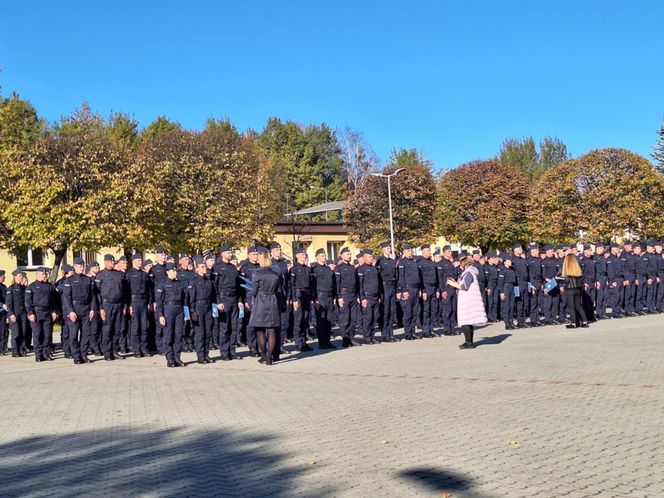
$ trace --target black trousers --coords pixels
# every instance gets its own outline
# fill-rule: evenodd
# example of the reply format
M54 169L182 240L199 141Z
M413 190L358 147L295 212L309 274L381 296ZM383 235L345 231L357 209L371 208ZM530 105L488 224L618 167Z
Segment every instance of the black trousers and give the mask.
M27 348L26 335L29 328L27 317L27 313L23 312L15 315L15 321L9 323L12 333L12 353L27 353Z
M565 292L567 299L567 310L570 315L571 324L578 325L578 318L582 322L587 322L587 317L583 307L581 292L581 289L575 288L567 288Z
M90 344L91 321L89 317L90 309L90 305L78 305L74 304L74 311L77 315L77 319L74 323L65 315L62 320L68 322L70 347L69 349L71 354L74 359L86 355Z
M318 292L318 305L315 309L316 321L316 332L319 346L326 346L330 344L331 340L332 317L334 310L334 302L332 293L324 293Z
M220 311L219 316L219 343L220 353L222 357L228 357L235 352L238 339L239 331L237 327L238 322L237 318L238 314L238 297L223 297L219 299L224 306L224 311Z
M196 306L193 310L197 316L197 320L192 320L192 325L194 337L194 346L198 359L203 359L210 354L209 353L212 338L213 322L211 308L210 306Z
M132 309L130 324L130 330L131 348L134 353L147 353L148 345L148 331L149 327L148 310L148 306L147 301L132 301L131 305Z
M115 350L114 346L116 336L119 337L122 325L121 320L121 315L123 312L123 304L103 303L102 308L106 314L106 319L102 321L102 341L103 355L108 356L113 355Z

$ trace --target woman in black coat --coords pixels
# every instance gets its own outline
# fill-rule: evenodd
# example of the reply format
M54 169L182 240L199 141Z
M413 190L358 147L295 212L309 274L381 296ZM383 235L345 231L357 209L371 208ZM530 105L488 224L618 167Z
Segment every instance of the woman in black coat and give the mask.
M281 324L280 312L285 306L278 291L280 280L279 275L271 269L272 262L268 253L263 251L259 260L260 266L252 275L252 293L254 300L252 311L248 326L256 328L258 345L261 355L259 362L269 365L273 364L273 354L277 347L277 330Z
M573 254L569 254L564 257L561 275L555 278L564 283L565 292L567 299L567 309L570 314L570 323L566 327L571 329L577 328L580 317L580 326L584 328L588 327L587 317L584 309L582 305L582 298L581 294L583 286L582 278L582 271L577 259Z

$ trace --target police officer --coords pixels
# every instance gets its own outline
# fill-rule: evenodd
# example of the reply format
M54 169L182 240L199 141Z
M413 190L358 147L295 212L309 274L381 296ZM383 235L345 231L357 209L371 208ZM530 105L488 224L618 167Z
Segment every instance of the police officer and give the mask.
M630 283L625 279L624 268L624 261L621 255L620 249L618 243L610 243L610 254L607 259L607 275L609 290L609 305L611 309L611 318L620 318L624 316L623 301L624 289Z
M377 340L374 337L374 324L377 324L379 316L382 297L383 284L382 284L379 270L374 266L374 255L372 250L366 248L361 256L362 264L357 268L358 282L358 291L360 302L360 309L362 317L362 331L365 344L376 344Z
M272 269L280 278L280 282L279 291L281 296L286 304L284 308L280 310L281 318L281 326L278 332L277 343L280 349L279 354L286 354L287 352L284 348L284 344L287 336L291 321L291 307L292 303L289 298L290 294L290 277L288 263L283 257L281 245L277 242L272 242L269 247L272 261Z
M339 313L339 326L342 337L342 346L345 348L357 345L353 340L355 329L354 331L355 316L357 312L357 270L351 263L351 254L349 248L343 247L340 252L341 261L336 265L335 272L336 295Z
M184 329L184 307L189 307L189 293L185 283L177 280L177 268L175 263L166 263L166 280L156 287L155 293L156 307L156 312L159 322L163 329L163 344L164 352L167 362L167 367L175 367L186 366L180 357L182 350L182 344Z
M657 256L657 280L658 284L657 293L657 299L656 309L659 313L664 312L664 253L663 249L662 242L658 241L655 244L655 252Z
M56 297L56 313L60 316L61 328L61 344L65 359L71 359L72 357L70 345L70 324L68 320L66 320L63 312L62 299L62 295L64 291L64 284L67 278L73 275L74 270L72 266L68 264L63 264L61 268L62 278L56 282L55 287L57 292Z
M219 344L222 361L229 361L233 359L241 359L236 353L237 337L240 331L233 327L237 324L237 320L240 291L240 284L239 273L235 265L231 262L232 254L232 248L228 245L223 245L220 249L220 259L215 265L215 270L217 274L216 289L216 293L218 301L219 317Z
M188 253L179 253L178 260L177 279L188 286L194 278L195 274L191 267L191 259ZM182 347L184 352L194 352L194 340L191 320L185 317L184 328L183 345Z
M194 345L197 356L197 362L200 364L207 364L215 362L209 356L211 343L213 326L212 313L212 307L216 305L216 292L215 285L210 280L207 275L207 266L203 256L194 256L194 266L195 276L188 286L189 300L191 308L191 320L193 328L194 338Z
M151 270L151 276L152 284L155 288L166 280L166 265L168 256L164 248L156 248L155 255L156 260ZM155 320L155 341L158 353L163 355L162 341L163 333L163 329L159 324L158 320ZM153 304L153 308L156 317L156 304Z
M101 334L102 324L99 310L92 318L90 328L90 349L87 354L94 354L97 356L103 356ZM86 267L85 274L93 281L94 285L93 289L96 297L99 308L101 303L99 295L99 291L95 283L97 274L99 273L100 269L99 263L97 261L93 261Z
M53 321L57 318L57 314L55 310L56 296L57 292L54 286L48 282L48 269L44 267L38 267L35 273L36 280L27 287L25 293L25 306L32 331L32 335L35 354L35 361L40 362L46 360L54 360L49 345L49 335L51 331Z
M635 312L637 279L636 270L636 259L633 253L633 245L631 241L626 241L623 245L623 250L620 255L623 264L624 280L623 295L624 311L627 316L636 316Z
M98 310L97 298L94 287L94 281L84 274L85 264L83 258L77 257L74 261L74 274L64 281L62 296L63 321L68 323L71 356L75 364L91 363L87 356L90 345L90 336L91 322Z
M12 334L12 357L25 357L27 353L26 333L29 328L25 306L25 293L26 287L23 274L19 269L15 269L12 273L13 282L8 288L6 294L5 303L9 324Z
M542 261L539 254L540 250L539 245L533 243L529 248L529 254L526 259L529 282L528 290L529 294L529 324L532 328L540 326L539 320L540 308L540 300L542 293L543 284L542 269Z
M422 257L417 260L422 279L423 290L421 294L422 320L422 336L428 338L435 337L434 331L435 313L435 303L436 296L439 292L438 272L435 264L432 259L430 244L426 244L421 246ZM482 269L481 274L485 275ZM481 292L485 290L482 287Z
M102 322L102 347L105 361L111 361L115 360L115 338L120 335L122 324L122 316L128 296L126 294L127 288L123 273L115 269L115 257L109 253L104 256L104 264L105 268L98 273L95 279L95 283L99 292L100 304L100 315Z
M582 305L589 321L595 321L596 317L595 316L594 302L596 302L596 265L592 255L592 246L584 243L582 256L578 258L582 271L582 282L583 286L581 295L582 299Z
M306 250L302 247L298 247L295 251L296 262L291 268L289 277L291 294L289 299L292 303L294 320L293 325L294 342L297 348L302 352L312 351L312 348L306 344L308 331L310 325L309 316L312 298L312 282L311 269L306 263Z
M397 299L400 300L403 310L404 332L406 340L420 339L422 337L416 333L417 302L420 298L427 299L428 297L423 290L422 276L418 264L413 258L413 247L409 244L405 242L402 246L403 255L397 262L398 273L397 294Z
M499 258L495 254L488 257L488 264L486 268L487 285L486 290L488 314L487 314L489 322L497 322L499 314L499 297L500 291L498 290Z
M646 285L646 294L644 304L648 313L655 313L657 308L657 289L659 284L658 277L658 259L659 259L656 253L656 242L651 240L646 243L647 276Z
M114 346L115 354L121 353L125 354L129 353L129 345L130 341L129 337L130 319L129 311L130 303L129 285L126 279L126 275L128 268L128 262L126 256L122 255L116 262L115 269L121 273L123 277L123 282L124 288L123 295L125 299L122 312L120 316L120 321L121 325L120 332L114 339Z
M383 287L382 292L383 298L381 310L380 322L382 327L381 336L382 342L396 342L399 340L394 337L393 327L396 316L396 308L397 304L396 297L397 273L397 267L396 260L391 257L391 245L387 242L383 242L380 246L382 254L376 260L376 268L379 270Z
M6 355L8 349L9 337L7 322L7 317L6 310L7 312L6 301L7 287L4 282L5 282L6 274L5 270L0 270L0 355Z
M219 348L218 338L219 322L219 311L217 307L218 302L214 302L215 306L212 310L212 322L213 326L212 331L210 347L211 350L218 350ZM210 281L214 284L216 290L217 273L214 267L218 259L214 252L210 251L204 255L207 270L206 275Z
M132 350L135 358L145 357L148 353L148 332L149 324L148 309L149 305L154 299L152 295L152 287L149 274L142 269L143 263L141 254L135 253L131 256L132 268L127 272L126 277L129 289L130 301L129 311L130 317L130 337Z
M256 328L248 325L251 315L253 304L253 296L251 292L247 292L245 288L241 286L242 299L244 306L244 316L242 324L242 333L246 338L246 342L249 348L249 356L256 357L260 356L258 350ZM247 250L247 260L240 265L239 271L241 278L251 281L254 271L260 267L258 261L259 253L257 248L253 246Z
M518 291L518 296L515 292L515 302L517 326L519 328L525 327L526 314L529 309L528 302L528 284L529 278L528 265L521 244L513 244L513 256L511 259L512 267L516 275Z
M639 315L647 314L647 281L649 280L648 275L648 258L644 251L645 248L639 244L635 244L633 248L633 256L636 276L635 281L635 313Z
M515 294L514 290L518 283L518 279L515 271L512 265L514 259L522 258L514 253L512 255L506 254L503 255L503 265L500 270L499 275L499 284L501 304L501 316L505 324L505 330L514 330L513 320L515 305Z
M441 322L442 322L444 335L454 335L456 312L456 289L452 286L447 284L447 280L456 280L459 274L458 266L455 264L451 247L449 244L442 247L442 258L439 264L438 270L439 276L438 280L441 284L440 295Z
M326 253L324 249L318 248L315 254L316 260L311 267L313 288L312 293L316 318L316 331L319 349L337 349L331 342L331 332L334 309L335 289L335 282L334 271L326 263Z
M596 318L600 320L607 319L609 318L606 313L606 309L608 300L608 296L607 259L604 253L604 244L600 243L595 243L595 254L592 256L595 263L595 299L594 303Z

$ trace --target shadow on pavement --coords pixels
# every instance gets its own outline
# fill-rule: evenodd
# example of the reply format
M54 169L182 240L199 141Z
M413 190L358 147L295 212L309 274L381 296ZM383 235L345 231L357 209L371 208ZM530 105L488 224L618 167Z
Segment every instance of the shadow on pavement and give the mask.
M484 345L495 345L501 343L513 335L511 334L498 334L500 335L489 337L484 337L478 341L475 341L474 343L476 347Z
M463 491L479 498L485 496L477 491L473 490L473 483L468 477L446 469L427 467L422 467L404 470L398 473L397 478L405 479L419 486L423 491L441 493L449 492L453 496L457 496L454 492Z
M1 496L132 496L260 496L283 497L290 496L296 488L298 476L305 468L287 467L284 461L289 455L278 451L279 443L276 437L261 435L241 435L223 430L195 431L180 429L151 430L121 427L117 428L51 435L33 436L0 445L0 474L3 478Z

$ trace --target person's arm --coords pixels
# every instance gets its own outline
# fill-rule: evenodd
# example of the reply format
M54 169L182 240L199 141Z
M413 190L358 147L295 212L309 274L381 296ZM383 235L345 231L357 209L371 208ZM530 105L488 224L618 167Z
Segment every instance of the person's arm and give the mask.
M460 279L458 283L458 289L462 290L463 291L467 291L471 285L473 281L474 277L472 273L469 271L461 278Z

